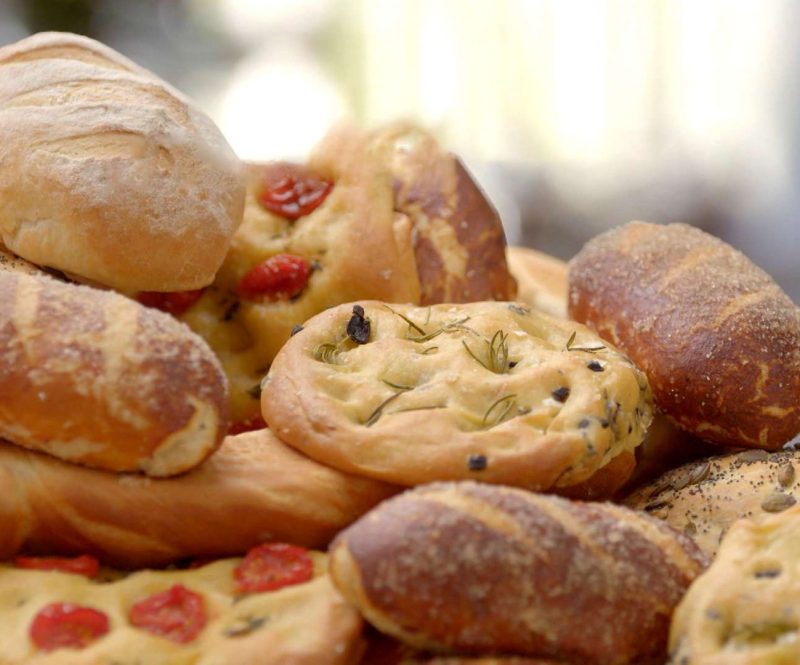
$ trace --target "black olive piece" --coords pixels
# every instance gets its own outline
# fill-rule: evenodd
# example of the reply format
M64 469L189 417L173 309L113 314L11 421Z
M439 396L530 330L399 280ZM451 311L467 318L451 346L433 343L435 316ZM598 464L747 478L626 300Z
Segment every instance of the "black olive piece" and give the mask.
M289 336L293 336L302 331L304 328L303 326L299 324L295 324L292 328Z
M511 369L512 369L517 366L518 362L519 361L509 361L508 364L508 368Z
M570 389L567 387L560 387L552 391L551 395L556 401L564 403L568 398L570 394Z
M348 337L358 344L366 344L369 340L371 329L371 325L369 319L365 318L364 313L364 308L360 305L353 305L353 314L347 324L346 330Z
M578 427L582 429L586 428L590 425L590 420L585 418L578 423Z
M224 312L222 317L223 321L227 322L233 319L240 307L240 301L234 301L226 308Z
M767 570L762 570L755 572L754 576L757 578L773 578L777 577L781 574L781 570L773 569L765 569Z
M486 469L488 464L486 456L481 454L471 454L468 458L468 469L471 471L480 471Z
M601 363L595 360L593 360L587 363L587 367L592 371L597 372L601 372L605 370Z

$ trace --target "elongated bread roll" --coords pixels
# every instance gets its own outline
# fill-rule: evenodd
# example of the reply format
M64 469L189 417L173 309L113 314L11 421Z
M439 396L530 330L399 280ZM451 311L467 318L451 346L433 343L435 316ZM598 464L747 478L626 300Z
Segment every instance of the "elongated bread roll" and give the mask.
M119 475L80 467L0 442L0 561L22 551L45 554L95 554L108 564L124 567L161 565L189 557L235 556L264 541L287 541L310 547L325 547L337 532L397 490L390 485L350 476L317 464L280 443L267 429L226 438L219 450L195 470L176 478L153 479L131 474Z
M61 282L46 276L5 269L0 263L0 436L22 446L47 452L64 460L115 471L141 471L157 477L178 474L198 464L218 446L227 428L227 382L216 358L201 339L168 315L142 306L118 294Z
M42 33L0 49L0 240L13 252L37 264L47 266L124 291L194 289L209 283L225 256L231 236L241 220L244 203L244 183L240 163L217 128L178 91L109 48L90 39L68 34Z
M586 324L626 352L649 377L657 406L687 431L706 440L732 446L777 449L800 431L800 310L767 274L723 241L690 226L678 224L664 226L634 222L594 238L569 262L569 313L574 319Z
M374 626L416 647L479 654L505 653L550 658L585 664L621 664L664 652L671 612L691 581L702 571L706 558L689 539L648 516L611 504L571 502L562 498L468 482L424 486L389 500L338 535L331 548L331 574L338 589Z

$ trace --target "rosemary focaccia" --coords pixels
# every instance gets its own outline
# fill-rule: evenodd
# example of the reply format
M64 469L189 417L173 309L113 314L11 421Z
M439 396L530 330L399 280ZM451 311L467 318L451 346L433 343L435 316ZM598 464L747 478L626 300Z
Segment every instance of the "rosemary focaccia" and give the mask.
M579 324L554 319L517 304L494 302L419 307L365 302L337 306L313 318L280 350L262 387L262 410L276 436L316 460L349 472L408 486L438 480L467 478L540 490L578 485L621 454L629 455L641 441L652 417L651 396L646 377L624 356Z
M227 559L184 570L141 571L128 574L100 571L96 561L86 556L70 559L17 557L15 565L0 565L0 665L269 665L349 665L357 662L363 651L361 617L340 596L329 581L324 554L282 543L254 547L244 558Z
M671 665L792 665L800 662L800 506L796 506L762 521L740 520L732 526L723 541L715 561L691 586L674 614L670 634Z

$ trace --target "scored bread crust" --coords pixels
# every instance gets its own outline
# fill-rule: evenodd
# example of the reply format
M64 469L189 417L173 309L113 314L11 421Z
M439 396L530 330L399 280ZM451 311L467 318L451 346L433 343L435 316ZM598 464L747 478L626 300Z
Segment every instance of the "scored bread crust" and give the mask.
M64 460L113 471L141 471L154 476L176 475L198 464L220 444L227 428L227 382L216 358L201 339L169 315L146 308L116 293L63 283L42 274L29 274L9 262L0 263L0 436L24 447L47 452Z
M245 192L241 164L215 125L181 93L111 49L88 38L62 33L41 33L0 49L0 241L15 253L39 265L55 268L78 278L129 292L141 290L169 291L195 289L210 283L226 252L233 233L241 220Z
M569 315L584 323L625 351L649 377L657 406L683 428L701 438L726 445L776 449L800 431L800 310L768 275L728 244L695 228L683 224L659 225L633 222L593 238L569 263Z
M708 570L695 581L674 613L670 634L670 664L736 665L789 664L800 662L800 643L796 611L800 588L800 528L800 506L795 506L782 513L760 521L743 519L734 523L722 543L716 558Z
M470 478L537 489L569 486L583 482L621 453L629 453L641 442L652 415L647 379L632 363L579 324L555 320L516 304L492 302L414 307L365 301L360 303L371 326L369 342L357 346L345 333L355 305L340 305L314 317L280 350L262 387L262 414L278 437L309 456L344 471L406 486L437 480ZM490 340L507 348L506 366L497 372L487 368Z
M348 475L320 465L279 442L267 429L226 438L219 450L199 467L179 478L151 479L132 474L120 475L82 468L0 442L0 560L22 552L77 554L91 552L110 564L127 568L166 564L190 557L215 557L237 555L264 541L286 541L310 547L325 547L337 532L398 490L390 485Z
M243 594L235 592L234 569L242 559L226 559L188 570L140 571L112 581L95 582L78 575L0 567L0 665L95 665L101 663L146 663L150 665L309 665L356 665L363 650L361 635L363 621L356 611L345 602L332 586L326 570L325 555L311 551L315 574L310 581L267 592ZM128 614L132 605L178 584L201 596L208 621L197 637L189 643L179 644L132 626ZM63 648L48 652L36 650L29 637L29 627L38 611L53 602L70 602L102 612L109 618L110 630L106 635L81 649Z
M629 495L624 501L625 505L648 513L663 520L672 527L692 537L709 558L716 554L722 539L730 526L739 519L746 518L761 522L772 514L788 509L800 499L800 451L782 451L771 453L760 450L750 450L739 453L699 460L669 471Z
M341 533L330 547L330 573L337 588L373 625L415 647L478 654L501 653L545 657L589 664L620 664L664 652L671 612L692 580L702 571L706 559L691 541L652 518L612 504L584 503L497 486L465 482L434 484L412 490L386 502Z

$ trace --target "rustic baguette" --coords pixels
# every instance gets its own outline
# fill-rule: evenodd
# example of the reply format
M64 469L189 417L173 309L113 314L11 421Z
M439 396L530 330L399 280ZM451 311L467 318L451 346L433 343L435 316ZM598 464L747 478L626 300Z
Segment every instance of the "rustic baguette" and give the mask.
M690 582L701 572L706 559L690 540L654 519L619 506L576 502L509 488L464 482L428 485L386 502L338 535L331 547L331 574L339 590L374 626L416 647L478 654L506 653L588 663L619 664L658 654L665 649L670 614Z
M317 464L283 445L267 429L226 438L219 450L195 470L176 478L152 479L132 474L114 474L80 467L0 442L0 561L21 551L40 554L96 554L106 564L128 568L167 564L188 557L217 557L237 555L264 541L285 541L311 547L325 547L338 531L397 490L390 485L353 477Z
M169 315L146 308L118 294L57 281L49 277L4 268L0 263L0 437L25 447L47 452L64 460L115 471L141 471L154 476L176 475L198 464L220 444L227 427L227 383L219 364L203 341Z
M800 430L800 310L767 274L727 244L695 228L680 224L664 226L634 222L592 239L569 263L569 309L571 317L584 323L624 350L649 377L657 406L683 428L704 439L726 445L777 449Z
M0 241L15 253L39 265L53 267L87 281L104 284L123 291L196 289L209 283L224 257L232 235L241 220L244 201L242 166L215 125L178 91L106 46L87 38L61 33L41 33L0 49Z

